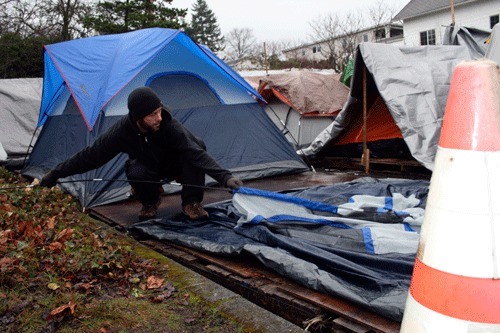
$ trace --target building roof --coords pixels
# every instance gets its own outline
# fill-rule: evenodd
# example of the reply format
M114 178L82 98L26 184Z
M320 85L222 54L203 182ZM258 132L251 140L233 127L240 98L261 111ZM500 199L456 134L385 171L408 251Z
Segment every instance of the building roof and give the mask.
M450 8L450 0L411 0L394 18L395 21L403 20L419 16L428 14L434 12L445 9ZM472 3L480 0L454 0L455 6L467 3Z
M361 34L365 32L371 31L388 27L390 28L394 27L403 29L403 25L396 23L386 23L384 24L372 26L365 28L363 28L357 31L352 32L345 34L343 34L320 40L309 43L303 44L283 50L284 53L299 50L308 47L321 44L329 41L347 36L357 34Z

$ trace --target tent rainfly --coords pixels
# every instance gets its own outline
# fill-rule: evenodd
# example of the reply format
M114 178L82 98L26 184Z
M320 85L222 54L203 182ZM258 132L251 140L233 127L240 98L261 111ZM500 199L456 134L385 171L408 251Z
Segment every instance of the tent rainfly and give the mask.
M120 34L91 37L48 45L44 49L45 66L42 99L38 125L43 127L23 173L28 176L39 177L59 163L94 142L96 138L120 118L128 113L127 98L131 91L140 86L149 86L157 92L165 105L171 109L174 116L196 135L205 141L209 153L223 166L242 179L249 179L308 170L306 166L283 135L278 131L257 101L263 99L244 79L206 48L196 44L184 33L179 30L152 28ZM121 154L101 167L83 174L68 177L69 182L62 184L63 188L81 201L83 207L91 207L126 199L129 188L127 182L115 180L125 178L124 163L128 157ZM113 181L84 181L91 179L116 179ZM179 187L171 186L166 192L176 191ZM207 177L207 184L214 181Z

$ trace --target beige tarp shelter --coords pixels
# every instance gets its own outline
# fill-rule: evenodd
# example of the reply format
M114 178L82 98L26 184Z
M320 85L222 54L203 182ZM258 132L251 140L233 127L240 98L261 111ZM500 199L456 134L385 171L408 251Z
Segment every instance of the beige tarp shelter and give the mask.
M268 102L266 112L291 143L298 147L307 146L325 128L330 125L347 100L350 89L339 81L340 74L323 74L316 72L302 71L291 71L286 73L246 78Z

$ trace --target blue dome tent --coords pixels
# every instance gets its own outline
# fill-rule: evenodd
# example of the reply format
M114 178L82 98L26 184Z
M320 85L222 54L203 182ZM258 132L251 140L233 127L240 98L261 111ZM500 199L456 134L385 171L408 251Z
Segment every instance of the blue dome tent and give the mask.
M171 109L174 116L196 135L205 141L209 153L224 167L231 170L234 175L242 179L251 179L304 171L308 168L268 117L259 102L264 100L246 81L209 50L196 44L184 33L179 30L152 28L120 34L91 37L47 45L44 49L45 68L42 101L37 127L44 125L22 174L39 178L46 172L75 153L91 144L116 121L128 112L127 97L132 90L140 86L149 85L159 94L163 103ZM107 179L126 179L124 169L125 155L119 155L103 166L84 174L67 177L71 182L63 183L62 187L80 200L83 207L92 207L126 199L130 187L126 181L107 181ZM85 181L90 179L103 179L103 181ZM207 183L214 181L207 177Z

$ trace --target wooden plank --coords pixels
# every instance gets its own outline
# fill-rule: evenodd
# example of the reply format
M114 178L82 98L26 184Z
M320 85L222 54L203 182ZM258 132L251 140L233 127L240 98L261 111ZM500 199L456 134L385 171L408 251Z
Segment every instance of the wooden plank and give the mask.
M373 331L371 329L348 320L340 317L333 320L333 327L335 331L359 333L368 333Z
M221 275L227 278L231 276L232 274L232 273L227 271L223 269L218 266L210 265L206 265L205 267L220 275Z
M392 165L409 166L422 167L422 166L418 161L414 160L401 159L391 158L372 158L369 163L376 164L383 164Z
M247 265L227 258L215 256L210 254L187 248L183 248L183 250L198 258L219 266L224 267L224 269L242 277L247 278L257 278L262 276L262 274L258 274L255 270L250 269Z
M247 293L261 294L265 299L260 300L263 304L278 303L282 308L284 303L289 303L289 306L300 308L321 309L338 317L357 324L374 332L387 333L394 333L399 332L400 324L392 321L335 296L323 294L300 285L264 268L258 266L254 263L230 257L219 257L180 246L176 244L169 243L166 254L175 254L175 258L183 259L188 254L196 258L196 262L193 259L190 263L197 266L199 271L209 271L229 283L244 287ZM286 317L281 312L280 315Z
M397 333L400 329L400 323L388 319L380 316L342 299L320 293L312 290L297 289L288 289L287 287L286 292L292 293L296 297L317 305L334 313L342 317L347 318L357 323L371 328L376 332L386 332Z

